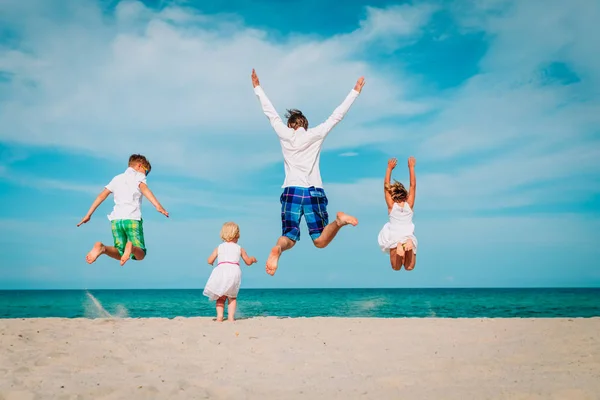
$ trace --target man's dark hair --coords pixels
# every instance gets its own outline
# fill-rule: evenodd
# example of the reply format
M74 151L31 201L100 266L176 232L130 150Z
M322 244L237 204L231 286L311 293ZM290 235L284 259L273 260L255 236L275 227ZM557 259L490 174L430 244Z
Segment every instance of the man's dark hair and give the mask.
M296 109L288 109L285 115L287 119L287 126L295 130L301 127L308 131L308 122L307 118L303 115L301 111Z

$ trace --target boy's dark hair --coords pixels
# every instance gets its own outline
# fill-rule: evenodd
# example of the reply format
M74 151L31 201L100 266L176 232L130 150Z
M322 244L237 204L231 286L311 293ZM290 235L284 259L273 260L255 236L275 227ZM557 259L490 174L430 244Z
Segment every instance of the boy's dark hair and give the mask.
M151 166L150 162L146 159L146 157L140 154L134 154L130 156L129 161L129 166L131 166L136 163L140 163L148 170L148 174L151 170Z
M285 118L287 118L287 126L295 130L301 127L308 131L308 122L307 118L303 115L301 111L296 109L288 109L286 115L285 113Z

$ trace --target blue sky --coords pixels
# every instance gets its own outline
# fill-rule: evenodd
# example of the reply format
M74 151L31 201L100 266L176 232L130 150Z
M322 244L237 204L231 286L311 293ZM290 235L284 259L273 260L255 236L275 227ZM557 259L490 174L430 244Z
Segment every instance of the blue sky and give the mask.
M374 2L292 1L74 1L3 0L0 9L0 288L202 288L211 270L204 260L219 243L220 224L231 219L241 225L241 245L260 262L243 270L243 287L425 287L600 286L600 58L594 37L600 36L600 3L591 1L538 1ZM327 137L322 154L321 170L332 213L341 209L360 218L358 228L345 228L326 250L314 249L304 227L302 240L283 256L275 278L264 273L264 262L280 231L279 199L284 169L279 145L252 92L250 69L257 69L263 87L280 112L293 107L302 109L314 126L329 115L363 74L367 85L343 122ZM143 152L154 165L148 184L172 216L167 220L144 202L145 235L149 253L146 260L121 268L116 261L103 257L90 267L83 259L95 240L112 241L108 219L113 200L104 203L86 226L74 227L105 184L125 169L129 154ZM387 219L381 184L389 156L400 159L395 178L407 181L406 158L417 157L416 233L420 247L415 271L394 272L377 244L377 234Z

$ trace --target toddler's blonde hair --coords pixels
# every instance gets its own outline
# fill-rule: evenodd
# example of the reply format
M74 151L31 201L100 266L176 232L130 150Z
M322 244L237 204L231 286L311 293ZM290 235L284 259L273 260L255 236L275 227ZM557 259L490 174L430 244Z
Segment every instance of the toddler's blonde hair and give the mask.
M236 223L232 222L226 222L222 227L220 235L223 240L228 242L233 240L237 238L239 238L240 233L239 231L239 227Z

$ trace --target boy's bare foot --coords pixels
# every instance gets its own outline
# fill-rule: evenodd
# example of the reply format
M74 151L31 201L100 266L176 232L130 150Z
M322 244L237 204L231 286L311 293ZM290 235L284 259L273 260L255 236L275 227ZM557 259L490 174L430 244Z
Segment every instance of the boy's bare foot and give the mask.
M358 220L354 217L346 214L342 212L338 212L336 218L336 223L341 227L348 224L352 224L350 225L355 226L358 224Z
M280 256L282 252L281 247L277 245L273 247L270 253L266 263L266 271L269 275L273 276L275 273L278 267L278 261Z
M105 246L100 242L96 242L91 251L87 254L86 259L86 261L90 264L94 263L99 256L105 252Z
M133 247L132 242L127 242L125 247L124 252L121 258L120 263L121 266L125 266L124 265L129 259L131 255Z

